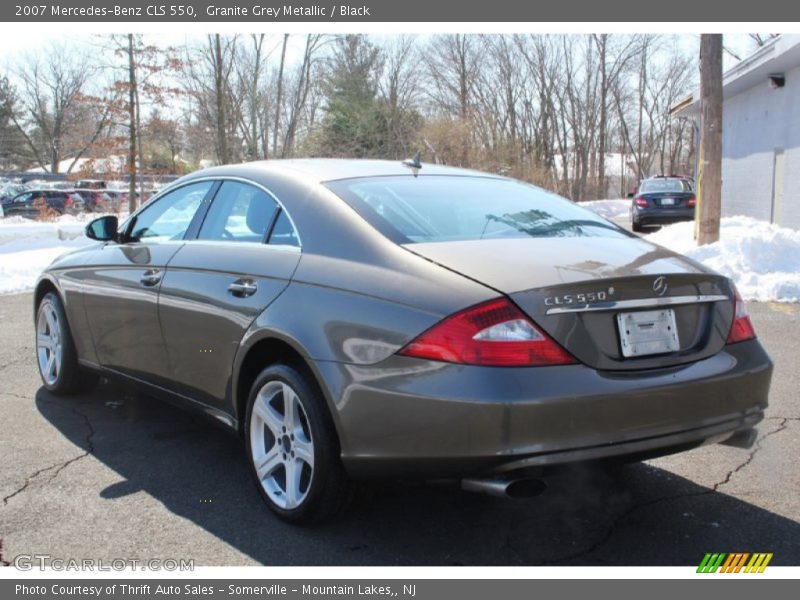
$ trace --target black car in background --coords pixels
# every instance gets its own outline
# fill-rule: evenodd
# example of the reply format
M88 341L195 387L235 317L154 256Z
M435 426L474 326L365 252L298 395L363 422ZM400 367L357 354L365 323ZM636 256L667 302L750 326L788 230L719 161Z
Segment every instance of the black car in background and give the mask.
M85 189L81 188L75 190L83 199L85 203L84 208L86 212L96 212L101 213L118 212L121 204L121 193L100 189Z
M693 220L695 215L696 198L690 181L683 177L674 177L658 176L642 181L633 199L631 207L631 223L633 231L640 232L647 226L657 226L682 221Z
M5 217L18 216L30 218L36 218L45 207L54 211L58 214L76 214L84 211L84 201L80 194L71 190L40 189L42 190L28 190L17 195L2 204Z

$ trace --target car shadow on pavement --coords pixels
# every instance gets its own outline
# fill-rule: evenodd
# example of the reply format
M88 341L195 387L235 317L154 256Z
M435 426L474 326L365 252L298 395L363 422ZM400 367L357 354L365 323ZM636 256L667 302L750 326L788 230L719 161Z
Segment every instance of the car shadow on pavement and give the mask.
M116 386L101 385L90 395L61 399L40 388L35 399L39 411L62 435L119 475L120 481L97 491L98 502L110 502L141 491L161 502L166 510L193 523L262 565L697 565L706 552L774 552L773 564L800 564L800 524L645 463L611 471L576 466L556 472L545 495L525 500L506 500L461 491L457 486L395 483L374 485L356 507L336 521L311 528L292 527L275 518L262 502L246 468L243 444L234 436L172 406L145 397L124 395ZM155 546L153 556L164 555ZM67 468L59 477L70 476Z

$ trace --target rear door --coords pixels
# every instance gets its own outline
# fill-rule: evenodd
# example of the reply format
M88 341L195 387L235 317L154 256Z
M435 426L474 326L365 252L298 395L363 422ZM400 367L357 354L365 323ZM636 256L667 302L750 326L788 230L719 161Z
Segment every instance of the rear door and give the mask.
M101 365L151 383L164 386L169 379L169 368L158 316L158 295L169 259L181 248L185 236L213 185L210 180L185 185L165 194L137 214L129 227L129 240L122 244L108 243L98 249L87 261L88 267L79 273L85 296L84 304L98 359Z
M160 290L159 314L171 369L174 391L224 411L230 393L233 362L241 340L252 322L286 287L300 260L299 242L291 221L275 199L264 189L254 184L237 180L224 180L204 216L195 239L186 242L170 261Z
M6 216L15 216L34 217L36 212L32 210L32 204L35 193L33 191L15 196L6 206L5 211Z

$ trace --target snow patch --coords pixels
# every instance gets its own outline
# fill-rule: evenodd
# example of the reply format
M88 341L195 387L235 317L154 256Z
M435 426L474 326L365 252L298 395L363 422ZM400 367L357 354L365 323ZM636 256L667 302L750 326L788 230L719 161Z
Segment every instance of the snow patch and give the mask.
M96 242L84 237L61 239L55 236L48 237L32 237L12 240L4 243L0 240L0 294L20 292L33 289L36 281L43 270L59 256L68 251Z
M800 231L782 227L744 216L734 216L721 219L720 240L716 243L698 247L693 237L694 222L685 222L667 226L644 239L685 255L732 279L744 299L752 301L800 302Z

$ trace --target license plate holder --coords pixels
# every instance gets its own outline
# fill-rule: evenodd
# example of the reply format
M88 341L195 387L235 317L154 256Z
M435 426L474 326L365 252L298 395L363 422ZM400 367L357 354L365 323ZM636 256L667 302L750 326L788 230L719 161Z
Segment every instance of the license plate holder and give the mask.
M651 311L626 312L617 314L617 321L621 348L623 357L635 357L670 353L679 350L680 346L674 309L660 309Z
M660 202L660 205L665 206L673 206L677 203L676 202L675 198L662 198Z

